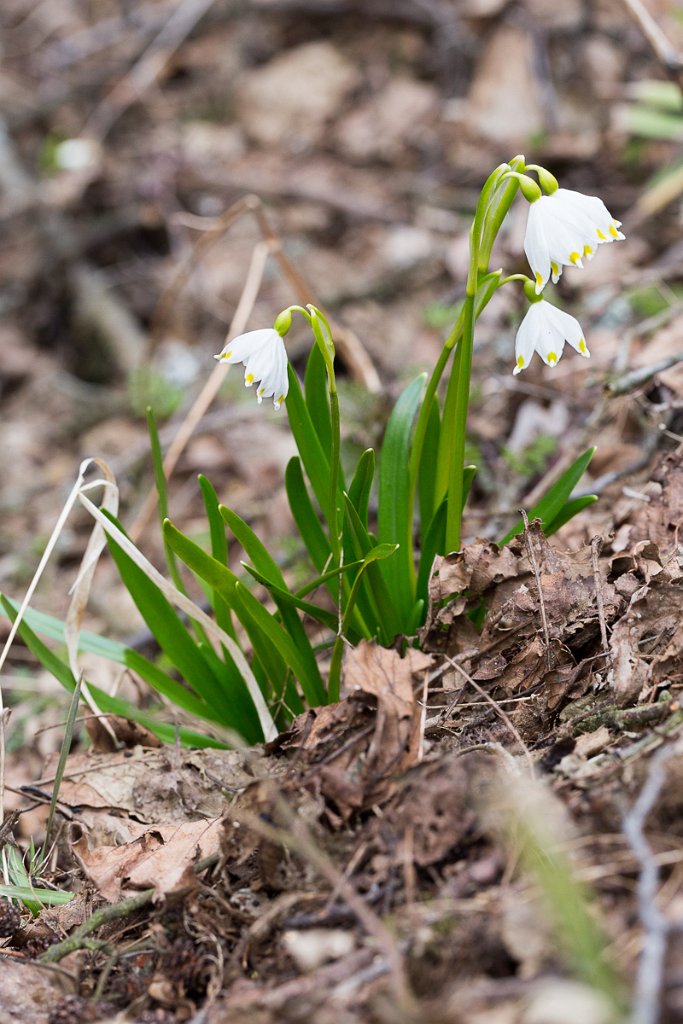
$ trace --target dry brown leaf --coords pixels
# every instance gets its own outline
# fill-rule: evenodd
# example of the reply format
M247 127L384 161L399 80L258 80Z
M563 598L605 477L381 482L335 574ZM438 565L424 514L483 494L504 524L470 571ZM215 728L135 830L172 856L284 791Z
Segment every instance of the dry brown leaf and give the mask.
M79 819L92 829L106 812L126 813L132 814L139 823L178 823L197 819L219 817L223 808L225 791L232 792L241 790L253 780L252 767L260 758L258 751L251 751L247 760L241 751L218 751L209 749L192 751L175 749L147 750L138 747L134 752L100 753L74 753L69 758L59 792L60 803L77 809ZM58 755L54 754L47 762L44 773L45 779L52 780Z
M348 651L344 664L344 691L353 698L361 694L375 697L377 701L377 716L374 735L367 753L366 770L368 776L384 777L387 773L405 770L417 762L420 735L420 712L414 690L415 683L432 664L432 657L412 648L402 657L395 651L363 640L355 649Z
M138 837L122 846L103 845L91 848L87 835L83 832L72 845L72 849L83 870L95 884L103 897L111 902L116 902L129 890L154 889L158 897L191 888L195 881L193 866L197 860L218 852L222 828L220 818L209 821L186 822L176 825L160 825L155 827L130 825L131 831L139 831Z
M343 684L347 699L335 705L321 707L299 717L288 732L268 749L294 750L305 768L315 770L309 779L333 807L328 813L347 819L354 811L387 798L393 790L393 778L414 765L419 759L422 711L414 689L433 662L431 656L411 648L403 658L396 652L369 642L363 642L345 656Z

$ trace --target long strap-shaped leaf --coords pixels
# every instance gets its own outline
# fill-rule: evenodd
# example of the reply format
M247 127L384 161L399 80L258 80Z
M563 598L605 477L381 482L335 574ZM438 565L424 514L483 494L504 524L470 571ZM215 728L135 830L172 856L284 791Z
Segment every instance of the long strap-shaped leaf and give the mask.
M226 646L245 681L251 698L257 711L266 741L272 739L277 735L277 729L255 678L243 653L233 639L214 622L212 618L165 579L120 530L81 492L79 499L89 512L105 530L151 579L174 605L199 622L210 637Z
M290 508L300 534L304 541L314 566L319 573L323 573L328 568L331 555L331 548L309 495L301 466L301 460L295 456L290 459L285 472L285 484Z
M157 721L153 716L140 710L125 700L111 696L92 684L88 684L102 711L130 719L141 724L165 743L174 743L176 735L185 746L224 748L229 744L236 747L244 747L243 738L231 730L219 727L227 738L226 742L175 725ZM68 666L42 642L28 625L26 621L22 621L18 628L19 634L26 645L48 672L55 677L66 690L71 692L75 689L76 681ZM16 620L17 612L7 599L2 597L2 601L11 619ZM192 711L200 717L204 717L201 710Z
M409 464L411 431L427 375L421 373L404 391L397 402L387 424L380 459L378 522L378 542L389 544L398 544L399 548L393 557L378 564L390 591L398 615L401 631L409 631L415 599L415 571L413 551L413 507L408 468Z
M286 597L281 598L279 593L289 594L289 589L279 567L253 530L236 513L221 504L220 513L249 558L253 561L255 568L274 584L277 592L273 591L273 596L278 608L284 625L308 666L308 676L315 680L315 688L323 695L325 688L306 632L298 614L295 604Z
M536 519L540 519L544 530L551 525L563 508L573 490L582 476L596 451L596 447L591 447L581 454L570 467L566 470L532 509L528 510L528 518L530 522ZM521 520L498 542L501 547L508 543L512 538L523 532L524 525Z
M238 618L242 607L246 608L250 618L256 623L297 677L310 705L316 706L325 702L325 691L318 671L312 672L305 653L300 651L289 635L227 567L219 563L167 521L165 525L165 533L176 554L195 572L224 595L227 601L233 604Z

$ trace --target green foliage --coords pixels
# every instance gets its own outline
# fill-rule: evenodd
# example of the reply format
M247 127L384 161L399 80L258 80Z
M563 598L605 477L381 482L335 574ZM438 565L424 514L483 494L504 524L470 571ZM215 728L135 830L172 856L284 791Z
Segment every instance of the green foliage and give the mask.
M296 588L249 524L233 510L221 504L208 478L198 477L207 521L204 546L178 529L170 519L162 454L154 415L146 410L169 584L130 543L120 523L100 511L99 517L115 567L158 646L159 656L152 661L133 649L84 634L80 645L128 667L147 683L154 697L150 708L137 709L84 681L85 692L101 711L127 715L163 739L203 745L255 742L270 738L302 711L338 699L344 646L371 638L387 646L414 638L426 615L429 577L435 557L460 548L463 514L476 469L466 431L475 322L498 288L510 280L487 268L493 241L522 181L539 193L539 187L523 176L523 157L495 169L483 188L471 234L471 256L465 299L452 311L456 320L429 379L425 373L408 383L389 416L378 451L368 448L342 468L342 437L332 332L323 314L314 307L292 306L276 319L276 330L257 333L273 336L282 357L280 330L287 331L295 311L306 317L314 337L302 383L288 363L286 413L297 451L285 470L285 488L292 514L306 552L298 567ZM594 453L592 448L577 459L529 513L550 535L595 498L570 497ZM20 626L21 637L40 660L70 692L77 686L67 662L38 639L37 631L62 641L64 632L54 621L30 612ZM542 469L554 445L553 439L540 438L519 457L507 456L512 469L527 475ZM266 372L263 347L251 368L260 370L265 396L276 387L265 373L279 374L276 393L285 392L284 362ZM155 393L148 375L137 382L146 405L152 392L163 416L171 409L167 394ZM188 587L200 587L210 606L210 617L188 598ZM169 725L169 703L184 720L183 725ZM443 398L438 387L449 364L449 379ZM2 598L5 613L15 618L17 608ZM205 734L186 727L187 721L203 723ZM504 544L522 529L521 521L502 539Z

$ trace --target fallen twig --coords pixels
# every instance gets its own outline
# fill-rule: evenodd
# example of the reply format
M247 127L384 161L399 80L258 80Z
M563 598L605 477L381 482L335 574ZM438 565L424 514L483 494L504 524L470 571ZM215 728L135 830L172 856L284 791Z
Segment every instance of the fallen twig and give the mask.
M536 557L531 540L528 517L525 509L520 510L524 525L524 538L528 556L535 579L537 587L539 600L539 607L545 643L546 662L548 669L552 668L550 650L550 634L540 573Z

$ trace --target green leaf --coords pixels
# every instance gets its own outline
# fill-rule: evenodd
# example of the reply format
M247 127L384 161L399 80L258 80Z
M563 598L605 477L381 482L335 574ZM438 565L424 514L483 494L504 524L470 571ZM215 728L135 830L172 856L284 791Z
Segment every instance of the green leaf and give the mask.
M163 529L163 523L168 515L167 483L164 470L162 452L154 413L151 406L147 406L146 414L155 484L157 495L157 505L160 525ZM177 589L185 594L185 589L173 552L164 543L164 552L169 574Z
M305 601L289 591L280 588L255 568L244 562L242 564L248 573L270 592L278 605L281 603L290 604L293 608L297 608L312 618L336 632L337 626L337 616L332 612ZM329 575L336 576L341 571L348 570L348 565L341 570L337 569ZM360 563L353 563L354 566Z
M125 653L127 649L123 643L108 639L87 631L82 631L79 635L78 650L100 656L114 663L125 665ZM27 608L23 617L30 627L39 634L49 639L65 644L66 640L64 622L52 616L34 609ZM18 602L4 596L8 606L16 612L20 606ZM0 616L10 617L8 612L3 606L0 610Z
M444 498L437 509L422 540L416 590L418 598L426 601L428 597L428 587L432 564L436 555L444 553L447 515L447 498Z
M373 449L369 448L362 453L358 461L355 473L348 492L350 500L356 509L359 519L367 530L368 524L368 510L370 496L375 469L375 454Z
M314 344L310 352L306 367L304 384L306 405L323 450L327 453L331 451L332 428L329 402L327 373L323 356L318 345Z
M169 602L156 586L111 537L107 534L107 543L122 580L147 625L163 651L185 680L199 696L214 708L219 709L224 705L224 696L219 683L184 624ZM107 516L121 529L120 525L113 516Z
M247 523L243 520L233 511L224 505L219 505L219 512L222 519L230 529L239 543L258 571L282 589L287 589L285 581L280 569L262 542Z
M302 393L298 377L289 363L288 366L289 390L286 403L287 414L298 452L309 479L320 508L327 511L329 503L330 479L330 469L328 457L322 447L310 414Z
M585 508L595 503L598 499L598 495L585 495L571 500L566 503L555 518L546 526L544 531L546 536L551 536Z
M397 545L389 544L379 544L368 552L356 576L345 608L340 630L335 640L329 670L328 699L332 702L339 701L342 657L345 639L348 639L348 629L354 613L355 603L359 593L363 578L363 574L371 567L374 562L381 561L393 555L397 549Z
M243 604L236 599L236 589L238 578L228 567L219 562L186 536L167 520L164 525L164 531L169 543L180 559L202 580L218 593L235 613L247 632L256 656L263 666L271 686L278 694L285 682L286 666L279 654L265 638L259 629L254 629L252 617L243 615Z
M311 670L310 660L306 655L306 650L299 647L273 617L239 580L235 587L237 598L287 665L298 679L309 706L314 707L326 702L325 690L316 664L315 671Z
M210 530L211 555L218 561L227 565L228 559L228 546L224 522L219 510L219 501L215 490L208 478L199 473L198 480L204 503Z
M282 618L283 623L307 665L308 687L323 694L325 689L307 634L299 617L295 603L279 595L289 593L289 589L279 568L263 544L250 527L235 513L221 504L219 512L253 563L259 573L274 584L275 589L273 595Z
M379 565L373 563L368 565L363 586L358 594L357 601L363 621L374 635L378 635L384 644L390 644L402 629L397 610ZM350 542L355 559L363 561L372 549L378 546L362 523L355 508L345 493L345 516L348 523Z
M421 529L424 534L434 517L438 450L441 425L439 407L437 399L433 398L430 404L423 441L422 453L419 465L418 486L418 500Z
M264 738L263 731L256 708L251 698L247 684L229 652L226 648L222 646L223 660L209 643L200 643L200 651L211 665L215 675L219 680L225 696L224 701L225 711L230 717L230 727L240 734L250 744L262 742Z
M112 697L94 685L86 684L101 710L106 713L112 713L139 723L165 743L173 743L177 736L186 747L212 747L222 749L226 748L226 743L188 729L157 721L153 716L140 710L123 699ZM19 627L19 635L28 648L40 662L69 693L75 689L76 682L68 666L41 641L24 620ZM12 622L16 617L16 612L6 598L0 596L1 600Z
M228 548L225 525L219 511L219 504L216 492L209 480L200 473L198 480L203 499L209 525L210 535L211 554L215 559L223 564L228 565ZM236 635L229 608L221 596L214 591L210 590L210 598L217 624L229 635L236 640Z
M285 484L290 508L300 534L306 546L316 570L322 573L328 565L331 554L330 545L308 493L301 466L301 460L296 455L290 459L285 471Z
M398 544L399 548L393 558L381 565L381 571L391 593L400 625L398 632L408 628L415 597L415 571L413 559L413 511L408 469L409 464L411 431L427 375L423 373L407 386L399 398L388 421L382 447L380 462L378 519L378 542Z
M41 887L6 885L0 885L0 896L21 901L36 916L44 906L66 905L75 897L73 893L66 891L49 890Z
M219 563L183 534L167 520L163 528L175 552L187 565L211 586L216 588L231 606L247 631L257 656L264 666L270 665L271 682L275 684L280 680L280 674L273 665L277 655L295 673L309 702L314 706L324 702L325 692L318 670L311 671L308 651L313 658L309 643L307 650L299 651L289 635L228 568ZM258 633L253 630L255 624L258 628Z
M188 713L198 717L217 722L224 722L222 716L213 708L190 691L184 686L138 652L128 647L125 653L125 663L128 668L135 673L154 690Z
M536 506L527 511L529 522L540 518L544 533L561 511L589 464L596 450L595 446L591 447L579 456L546 493ZM524 526L522 519L497 543L501 548L514 537L523 532Z
M420 555L416 592L420 601L426 606L428 599L428 586L431 567L436 556L446 554L445 547L448 498L444 498L436 511L423 539ZM478 467L470 465L463 469L463 502L466 502Z

